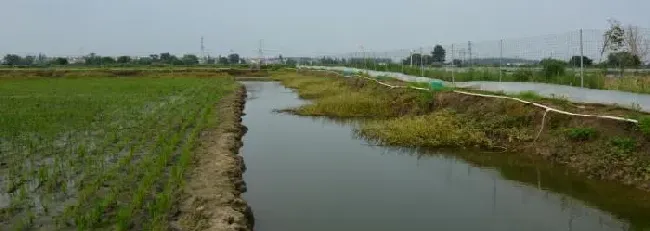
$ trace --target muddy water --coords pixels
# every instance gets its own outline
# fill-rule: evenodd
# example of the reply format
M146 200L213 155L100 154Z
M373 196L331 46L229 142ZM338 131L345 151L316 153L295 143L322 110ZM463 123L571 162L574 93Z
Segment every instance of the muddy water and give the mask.
M247 167L245 178L248 188L245 198L252 207L256 220L255 229L259 231L346 230L587 230L642 230L649 213L622 198L612 201L611 195L599 199L599 192L594 192L593 183L574 178L560 169L534 166L512 166L512 159L498 159L498 155L475 153L432 152L407 149L402 150L372 146L354 136L353 125L325 120L273 113L272 109L280 109L303 104L292 91L274 82L246 82L249 96L246 106L243 122L249 129L244 138L243 153ZM465 157L478 155L485 159L469 159ZM613 208L608 212L599 208Z

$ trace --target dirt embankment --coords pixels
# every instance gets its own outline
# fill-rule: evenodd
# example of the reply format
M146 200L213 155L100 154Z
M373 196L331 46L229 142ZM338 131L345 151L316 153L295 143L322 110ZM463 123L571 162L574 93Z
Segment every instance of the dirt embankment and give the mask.
M638 126L632 123L600 118L572 116L550 112L545 114L544 110L529 104L524 104L510 100L479 97L464 95L449 92L437 94L434 101L437 107L451 110L470 121L475 129L480 129L497 145L505 147L508 151L538 155L554 162L568 166L593 178L616 181L650 191L650 140L640 131Z
M242 195L247 189L242 175L245 169L242 155L237 155L242 145L241 139L247 129L241 124L246 95L246 89L242 86L232 94L224 98L218 106L218 113L220 124L216 130L205 131L201 136L201 144L196 151L195 162L188 181L184 188L183 197L180 206L180 213L172 226L178 230L204 230L229 231L252 230L254 221L251 209L243 199Z

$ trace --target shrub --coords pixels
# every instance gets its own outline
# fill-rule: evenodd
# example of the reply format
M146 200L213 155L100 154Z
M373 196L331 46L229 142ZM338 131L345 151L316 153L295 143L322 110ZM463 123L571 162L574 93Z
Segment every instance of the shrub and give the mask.
M533 76L533 72L531 69L525 68L519 68L513 73L513 77L515 81L524 82L530 81L531 80Z
M521 91L523 92L518 92L520 93L514 96L516 96L523 99L534 100L538 100L542 98L544 98L537 93L538 92L532 91Z
M616 148L626 153L631 152L636 148L636 141L633 139L626 137L615 137L610 140L610 144Z
M575 141L588 141L593 139L596 138L597 134L597 130L593 128L570 128L572 129L567 129L565 132L567 137L572 140Z
M541 61L541 65L543 66L543 72L545 77L549 80L549 78L554 77L561 76L565 75L566 69L566 64L564 61L553 59L548 58Z

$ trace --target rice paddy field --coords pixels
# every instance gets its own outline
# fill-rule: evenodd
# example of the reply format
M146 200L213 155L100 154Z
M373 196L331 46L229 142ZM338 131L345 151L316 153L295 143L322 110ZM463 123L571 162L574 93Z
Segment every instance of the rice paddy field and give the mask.
M0 230L158 230L167 228L181 187L184 183L184 174L192 161L192 155L201 130L218 125L215 105L223 96L233 92L237 84L229 77L144 77L24 78L0 78Z

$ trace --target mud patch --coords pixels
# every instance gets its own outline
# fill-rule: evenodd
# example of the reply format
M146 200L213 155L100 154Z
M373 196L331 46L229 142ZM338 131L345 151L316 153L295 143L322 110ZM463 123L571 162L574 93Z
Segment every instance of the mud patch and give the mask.
M252 230L254 221L251 209L242 198L242 193L246 192L246 185L242 175L245 170L243 159L238 153L242 145L241 139L247 129L241 124L246 95L246 89L242 86L232 94L222 99L218 107L218 118L220 122L217 129L205 131L201 136L201 145L197 148L193 168L189 174L189 178L185 186L176 219L170 225L177 230L206 230L229 231Z

